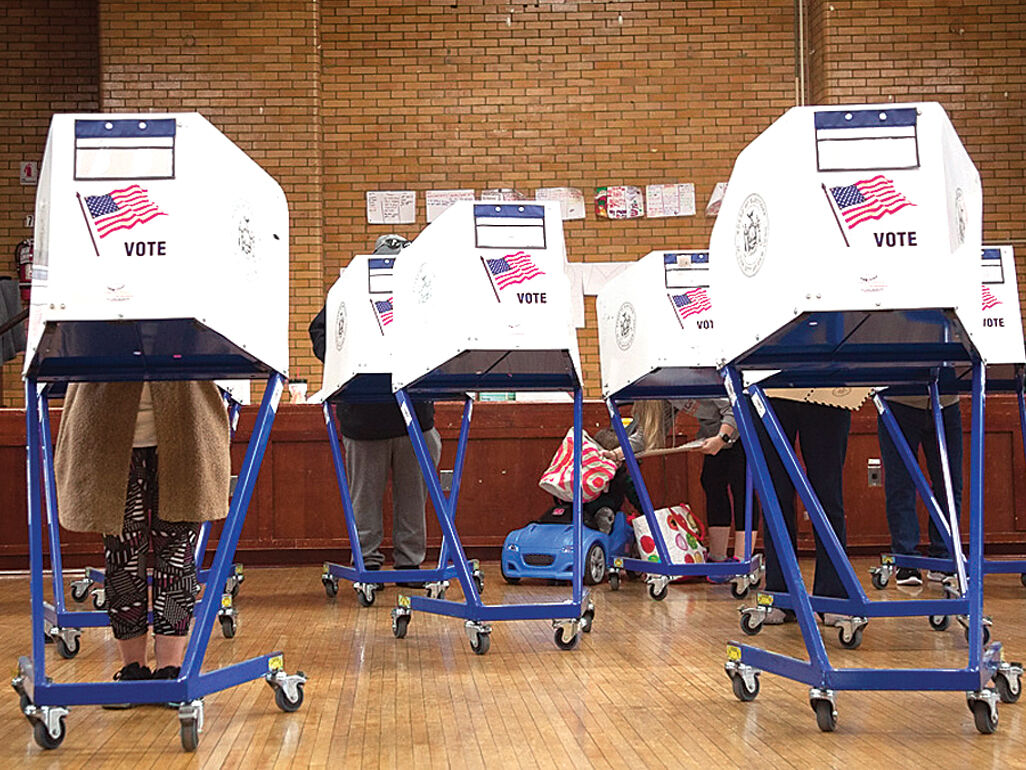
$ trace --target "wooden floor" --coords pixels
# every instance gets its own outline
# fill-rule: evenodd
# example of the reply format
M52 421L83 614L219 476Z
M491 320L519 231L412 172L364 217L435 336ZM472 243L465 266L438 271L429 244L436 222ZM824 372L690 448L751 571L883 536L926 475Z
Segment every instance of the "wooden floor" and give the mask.
M394 640L388 615L397 591L390 586L371 608L360 608L345 583L336 599L326 599L316 566L300 568L248 569L238 602L241 618L237 637L226 641L216 629L206 659L207 669L283 647L287 671L304 670L309 677L303 709L293 714L280 713L266 684L254 682L209 697L199 750L190 756L180 750L176 712L153 706L123 712L76 706L68 717L65 744L50 753L37 748L12 690L0 710L0 767L336 767L341 768L502 767L906 767L916 762L930 768L1026 767L1026 702L1001 706L998 733L979 736L961 693L841 693L838 698L839 726L834 734L820 733L808 704L807 687L766 674L756 702L737 702L724 673L725 641L739 638L737 605L726 587L702 583L672 586L665 602L650 601L641 582L628 582L615 594L602 584L594 593L597 610L593 631L573 653L556 650L550 625L542 620L495 624L488 655L473 655L460 620L415 613L405 640ZM842 650L832 632L825 643L835 665L865 667L964 666L966 645L960 626L939 634L918 619L872 621L859 651ZM993 616L995 637L1005 642L1008 660L1026 658L1026 593L1017 576L992 576L987 581L986 611ZM11 665L29 648L27 578L0 577L0 646ZM117 667L108 630L86 630L78 658L62 662L48 646L52 676L58 681L108 679ZM491 602L565 596L567 589L540 585L506 586L494 565L486 565L486 596ZM765 629L755 642L798 655L803 649L796 625ZM874 591L875 597L903 598L901 590ZM866 578L870 560L861 560L856 569ZM921 595L940 595L930 586Z

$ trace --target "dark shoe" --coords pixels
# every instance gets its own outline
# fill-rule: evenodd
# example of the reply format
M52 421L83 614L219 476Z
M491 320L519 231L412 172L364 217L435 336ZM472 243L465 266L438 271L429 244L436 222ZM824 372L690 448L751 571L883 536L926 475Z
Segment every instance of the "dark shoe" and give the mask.
M767 615L763 622L764 625L781 625L787 623L792 623L797 622L796 617L793 611L779 608L772 608Z
M152 680L177 680L180 674L180 667L176 666L166 666L154 671L152 675ZM174 709L178 709L182 704L178 702L167 702L164 704L167 708Z
M927 574L928 580L935 582L945 583L953 579L955 573L951 572L934 570L929 570Z
M914 568L900 567L896 573L896 584L907 586L922 586L922 577L919 569Z
M151 680L153 676L152 672L147 666L143 666L136 662L132 662L116 672L113 678L116 681L136 681ZM103 709L114 710L122 710L132 708L141 704L135 703L117 703L113 704L103 704Z
M400 582L396 583L397 587L416 588L423 588L425 584L423 581L409 581L405 582ZM395 565L395 570L420 570L420 565L405 566Z
M595 527L601 532L607 535L611 533L615 517L615 513L611 508L605 507L601 507L595 514L594 518L595 522Z

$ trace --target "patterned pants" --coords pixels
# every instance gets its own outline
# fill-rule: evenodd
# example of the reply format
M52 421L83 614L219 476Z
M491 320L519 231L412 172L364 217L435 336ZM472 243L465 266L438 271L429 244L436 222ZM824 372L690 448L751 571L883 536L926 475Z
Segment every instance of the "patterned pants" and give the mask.
M167 522L158 517L157 451L155 447L134 448L127 488L122 534L104 536L106 570L105 585L108 612L115 639L129 639L146 634L149 622L147 564L151 541L154 558L152 571L153 627L155 635L182 636L187 635L195 604L196 570L194 551L199 525L193 522Z

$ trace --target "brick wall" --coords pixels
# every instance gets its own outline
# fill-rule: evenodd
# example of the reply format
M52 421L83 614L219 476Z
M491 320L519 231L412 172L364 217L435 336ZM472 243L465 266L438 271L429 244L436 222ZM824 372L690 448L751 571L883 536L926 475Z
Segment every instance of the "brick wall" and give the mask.
M293 375L320 382L304 331L340 266L391 229L412 237L426 224L422 194L428 189L575 186L591 196L599 185L694 182L699 213L696 217L623 221L588 219L566 223L569 258L574 261L632 260L656 248L706 246L713 221L702 214L715 181L726 181L736 153L794 101L794 6L792 0L587 2L467 0L311 0L220 3L181 2L66 2L21 0L0 22L15 62L0 86L5 97L0 152L5 205L0 213L0 240L7 253L28 232L20 225L35 190L17 185L17 160L40 157L49 115L54 110L199 110L279 180L291 204L291 330ZM984 178L986 239L1024 245L1021 198L1026 124L1023 96L1026 15L1015 2L932 0L896 4L872 0L808 0L809 102L938 99L944 103ZM364 193L375 189L412 189L418 191L418 223L407 227L367 225ZM590 395L597 395L598 367L593 300L580 338ZM20 402L16 365L4 368L4 402Z
M0 275L17 276L12 253L22 239L32 236L32 230L25 227L25 216L34 212L36 187L20 185L19 162L42 160L50 118L54 112L95 111L98 107L98 47L96 3L79 0L16 0L5 4L0 23L0 35L3 39L3 75L0 80L0 202ZM0 405L23 405L20 376L24 356L20 355L0 369Z

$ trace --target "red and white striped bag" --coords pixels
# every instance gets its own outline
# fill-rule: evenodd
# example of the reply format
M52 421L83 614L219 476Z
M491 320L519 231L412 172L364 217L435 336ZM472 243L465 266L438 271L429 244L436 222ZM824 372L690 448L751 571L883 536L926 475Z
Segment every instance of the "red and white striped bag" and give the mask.
M597 498L607 486L616 472L618 465L616 461L602 456L602 449L586 432L582 432L582 478L583 502L589 502ZM573 430L571 427L538 484L541 488L563 501L572 502L573 498Z

